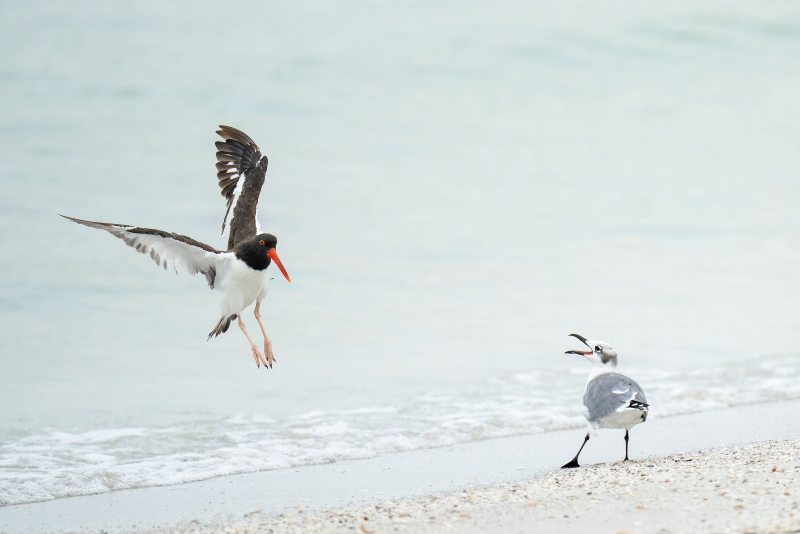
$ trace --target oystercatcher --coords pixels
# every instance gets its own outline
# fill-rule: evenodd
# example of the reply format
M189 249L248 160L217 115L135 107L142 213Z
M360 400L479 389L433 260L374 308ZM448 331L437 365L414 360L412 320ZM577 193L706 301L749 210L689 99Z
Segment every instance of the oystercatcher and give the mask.
M261 320L260 305L268 290L267 268L273 260L287 281L291 280L276 251L277 237L268 233L260 233L256 210L260 192L266 176L268 160L251 138L239 130L222 124L216 133L225 140L216 142L217 172L221 194L227 199L227 207L222 226L223 235L227 224L229 231L227 251L221 251L186 236L161 230L121 224L97 222L62 216L82 225L107 231L141 253L148 254L157 264L165 269L171 264L176 271L179 266L193 275L199 273L204 275L210 288L219 292L220 318L209 334L208 339L226 332L233 320L238 319L238 324L250 344L257 366L271 367L275 360L271 341ZM254 314L264 336L263 354L249 334L241 316L242 311L255 302Z
M577 334L569 334L586 345L590 350L586 351L570 350L565 354L577 354L583 356L592 363L593 367L589 375L583 398L583 410L589 429L578 452L572 460L561 468L579 468L578 457L586 443L590 438L590 431L602 428L625 429L625 456L624 461L628 461L629 430L634 426L646 420L649 408L644 392L636 381L615 371L617 364L617 352L606 342L589 340Z

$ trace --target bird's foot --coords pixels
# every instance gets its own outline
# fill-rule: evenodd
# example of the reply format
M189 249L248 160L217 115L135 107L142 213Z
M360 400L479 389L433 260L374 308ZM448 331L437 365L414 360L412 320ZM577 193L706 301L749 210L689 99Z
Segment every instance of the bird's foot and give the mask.
M579 468L580 466L577 460L577 458L573 458L571 461L561 467L563 469L575 468Z
M251 347L255 361L256 361L257 367L261 368L259 367L263 364L267 368L267 362L264 356L261 352L256 345L252 344Z
M265 363L265 365L272 369L272 365L276 360L273 353L271 341L266 340L264 346L264 352L266 356L268 363L269 364Z

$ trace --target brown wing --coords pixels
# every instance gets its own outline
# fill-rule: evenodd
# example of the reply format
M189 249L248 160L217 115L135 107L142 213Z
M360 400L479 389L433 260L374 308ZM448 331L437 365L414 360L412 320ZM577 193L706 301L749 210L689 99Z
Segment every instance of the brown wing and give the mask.
M232 249L240 242L251 238L258 233L258 224L256 220L256 211L261 189L265 180L268 162L268 158L262 154L259 148L251 138L239 130L225 125L220 125L220 129L216 132L225 142L216 141L217 175L222 196L227 199L227 207L222 229L223 234L227 223L229 227L228 251Z
M210 246L186 236L170 232L121 224L96 222L60 215L79 224L106 231L124 241L126 245L144 254L148 254L158 265L166 269L170 263L177 269L178 265L190 274L203 273L210 287L214 288L216 275L219 267L225 256L230 256L230 253L222 253Z

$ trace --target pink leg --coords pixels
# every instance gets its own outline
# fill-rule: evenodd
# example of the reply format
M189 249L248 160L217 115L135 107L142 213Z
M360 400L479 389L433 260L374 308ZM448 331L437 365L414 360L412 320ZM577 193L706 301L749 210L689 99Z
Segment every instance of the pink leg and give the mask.
M271 341L267 334L264 326L261 320L260 307L260 301L258 301L255 306L254 314L261 329L262 333L264 337L264 350L267 359L269 363L268 367L272 368L272 363L276 360L273 353Z
M241 314L239 314L238 321L239 326L242 331L250 343L254 358L259 368L262 363L267 367L267 362L264 357L264 356L253 341L249 335L245 325L242 319Z

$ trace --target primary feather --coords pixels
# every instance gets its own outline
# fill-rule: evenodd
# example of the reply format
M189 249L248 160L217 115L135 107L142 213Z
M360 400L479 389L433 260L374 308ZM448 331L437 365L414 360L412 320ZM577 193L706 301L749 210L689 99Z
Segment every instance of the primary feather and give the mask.
M165 269L171 264L174 269L181 268L192 275L201 273L205 276L210 288L214 288L218 270L224 257L231 254L219 251L204 243L195 240L187 236L155 229L145 228L130 225L89 221L62 215L61 216L79 224L106 231L125 242L125 244L143 254L148 254L157 264Z
M232 250L238 243L251 238L258 233L257 207L261 189L265 180L268 163L268 159L251 138L239 130L229 126L221 125L217 133L225 142L216 142L217 176L222 196L226 197L226 211L222 226L222 234L229 226L228 250Z

